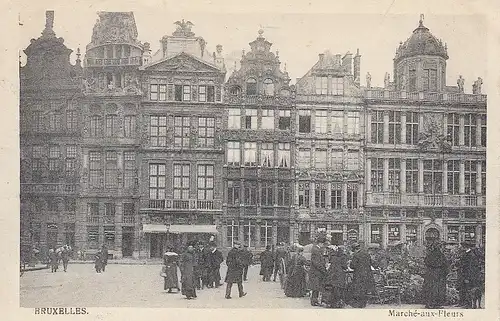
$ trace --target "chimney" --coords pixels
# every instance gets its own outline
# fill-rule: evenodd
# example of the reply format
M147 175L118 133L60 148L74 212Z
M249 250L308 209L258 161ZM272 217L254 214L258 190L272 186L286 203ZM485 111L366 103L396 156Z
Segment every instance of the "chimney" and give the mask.
M222 45L218 44L216 47L216 54L214 51L213 55L214 59L214 64L219 68L222 70L225 68L224 59L222 55L222 51L223 49Z
M53 30L54 16L54 12L53 10L50 10L46 11L46 21L45 28L42 33L42 36L46 38L50 38L55 37L55 33Z
M342 66L343 68L348 74L352 74L352 54L349 52L348 51L342 59Z
M340 54L336 54L335 57L335 65L337 66L341 66L342 60L341 56L342 57Z
M355 83L358 87L360 84L360 59L361 57L359 53L359 49L358 48L355 56L354 59L354 77Z
M319 56L319 62L320 66L323 66L324 60L325 53L324 55L324 53L320 53Z
M146 65L150 63L151 61L151 56L150 43L146 42L145 42L143 46L142 63L142 65Z

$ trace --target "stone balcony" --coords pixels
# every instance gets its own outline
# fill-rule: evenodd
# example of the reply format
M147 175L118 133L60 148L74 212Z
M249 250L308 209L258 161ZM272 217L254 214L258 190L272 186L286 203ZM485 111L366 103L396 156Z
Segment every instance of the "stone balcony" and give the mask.
M60 195L62 194L67 195L76 194L78 191L78 184L58 183L21 183L21 193L26 194L33 194L56 195Z
M362 97L351 96L337 95L330 95L298 94L294 100L299 104L323 103L335 103L342 104L346 103L351 104L362 104Z
M377 205L386 206L408 206L431 207L437 206L448 207L485 207L485 196L479 195L437 195L415 194L380 193L373 193L367 192L366 205L369 206Z
M450 104L457 103L461 103L478 104L476 103L486 104L487 99L487 95L479 94L451 93L419 92L405 92L399 91L377 90L378 89L371 90L369 89L365 91L365 98L369 100L376 100L385 101L389 100L398 101L410 101L431 102L446 103Z
M142 65L142 58L140 57L127 57L123 58L87 58L86 61L86 65L87 67L110 66L138 66Z
M285 106L291 106L292 104L293 98L288 96L277 96L255 95L250 96L242 95L233 95L229 94L224 97L224 102L230 104L247 105L276 106L274 105Z
M187 199L146 199L141 201L141 210L158 210L177 211L181 212L190 211L222 211L222 200L209 200Z

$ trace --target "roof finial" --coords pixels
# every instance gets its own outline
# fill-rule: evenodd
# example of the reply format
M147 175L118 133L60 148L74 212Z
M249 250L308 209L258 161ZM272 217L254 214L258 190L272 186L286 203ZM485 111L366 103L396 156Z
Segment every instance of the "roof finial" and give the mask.
M81 54L79 46L77 49L76 57L77 55L77 60L80 60Z
M287 72L287 64L285 61L284 66L284 71Z
M424 18L424 14L420 14L419 26L422 27L423 25Z
M54 15L54 11L49 10L47 11L46 12L46 21L45 28L42 33L43 36L48 37L55 37L55 32L53 31Z
M236 72L237 68L237 63L238 62L234 61L234 72Z
M257 37L262 38L264 37L262 36L264 32L264 30L263 29L259 29L258 34L260 35Z

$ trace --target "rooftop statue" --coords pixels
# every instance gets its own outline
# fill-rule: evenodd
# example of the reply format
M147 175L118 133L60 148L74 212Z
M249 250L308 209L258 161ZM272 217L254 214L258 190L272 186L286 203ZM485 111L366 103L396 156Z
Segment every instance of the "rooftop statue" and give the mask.
M192 37L196 34L190 30L194 25L192 22L183 20L182 18L182 21L177 21L173 24L177 25L177 28L173 33L174 36L188 37Z

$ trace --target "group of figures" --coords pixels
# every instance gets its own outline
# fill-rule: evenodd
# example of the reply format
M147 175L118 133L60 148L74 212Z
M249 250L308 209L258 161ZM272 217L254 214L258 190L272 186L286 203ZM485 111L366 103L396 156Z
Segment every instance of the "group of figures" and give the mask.
M61 246L63 247L49 249L49 264L51 271L51 273L57 272L60 262L64 263L63 264L63 268L64 272L67 272L68 262L69 264L69 259L71 255L72 248L68 245Z
M371 255L365 247L360 244L354 244L349 247L330 245L325 236L318 236L310 250L310 261L304 256L304 246L296 244L285 250L284 261L285 281L283 285L284 292L287 297L303 297L310 296L310 302L312 306L323 306L331 308L341 308L348 305L354 308L365 308L371 296L376 296L378 291L374 276L379 271L377 262L373 262ZM426 308L433 309L441 308L446 305L447 277L450 271L450 265L444 254L444 243L436 241L428 244L424 261L425 269L422 297ZM482 260L473 243L463 242L461 246L463 251L458 260L457 268L458 280L457 288L459 292L459 306L465 308L479 308L484 288L484 278L481 268Z
M160 274L164 279L164 290L171 294L174 288L188 299L192 299L197 298L196 290L201 290L207 288L217 288L222 286L221 281L220 267L224 259L222 252L217 249L215 241L205 244L194 242L189 244L184 252L180 255L170 250L164 254L164 265ZM241 244L236 242L234 246L229 252L226 258L227 272L225 279L227 284L225 298L231 300L231 292L233 283L237 283L240 298L246 295L243 289L243 279L246 279L247 271L252 259L252 255L248 249L242 249ZM177 272L178 267L181 274L179 289L179 280Z
M108 250L105 244L97 252L95 256L94 267L97 273L105 272L106 265L108 264Z

